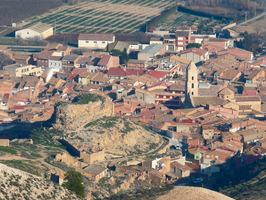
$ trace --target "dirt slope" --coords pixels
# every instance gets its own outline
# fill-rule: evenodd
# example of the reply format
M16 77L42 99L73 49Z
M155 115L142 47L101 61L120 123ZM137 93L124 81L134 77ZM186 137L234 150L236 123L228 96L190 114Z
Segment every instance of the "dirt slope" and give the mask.
M233 200L233 199L217 192L209 190L209 189L202 188L196 187L179 186L175 188L168 193L164 195L157 198L157 200L174 200L172 199L181 200Z

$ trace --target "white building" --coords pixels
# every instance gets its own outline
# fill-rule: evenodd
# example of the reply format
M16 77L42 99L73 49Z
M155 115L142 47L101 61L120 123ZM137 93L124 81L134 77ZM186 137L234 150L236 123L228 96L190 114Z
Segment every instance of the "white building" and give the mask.
M48 61L48 66L51 70L52 69L53 72L60 72L62 69L62 62L61 58L63 57L57 56L52 56Z
M102 49L106 48L107 44L109 44L115 42L115 36L112 34L80 34L78 40L78 47L81 48L87 48L98 49Z
M41 23L38 23L32 26L15 32L15 36L16 38L29 39L37 38L40 39L44 39L52 35L53 35L53 27L52 27L49 25Z

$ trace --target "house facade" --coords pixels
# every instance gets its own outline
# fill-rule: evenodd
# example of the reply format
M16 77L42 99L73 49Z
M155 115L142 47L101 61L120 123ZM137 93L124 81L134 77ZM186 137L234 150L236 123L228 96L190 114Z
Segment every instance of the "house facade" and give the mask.
M112 34L80 34L78 40L78 47L81 48L87 48L98 49L102 49L106 48L107 44L109 44L115 42L115 36Z

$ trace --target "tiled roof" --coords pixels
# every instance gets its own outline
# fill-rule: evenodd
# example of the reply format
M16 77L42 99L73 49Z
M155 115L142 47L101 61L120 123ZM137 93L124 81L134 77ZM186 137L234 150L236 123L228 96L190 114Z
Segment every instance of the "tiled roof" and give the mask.
M261 101L260 97L258 96L236 96L234 97L236 101L237 102L241 102L256 101Z
M46 49L58 49L59 46L64 46L62 44L54 43L48 43L45 48Z
M191 48L187 49L181 52L181 54L190 53L194 53L201 56L204 56L207 52L208 51L196 48Z
M87 68L76 68L78 69L73 69L72 74L80 75L81 74L85 72L87 72Z
M181 57L177 56L178 55L175 55L171 56L171 59L173 59L177 61L188 65L188 63L189 65L191 61Z
M145 72L145 70L131 69L126 69L126 71L132 75L138 75L139 76L144 74Z
M153 70L148 72L145 74L153 77L154 77L158 79L160 78L164 78L168 73L168 72L159 71L155 71Z
M116 37L112 34L80 34L78 40L86 40L101 41L113 41L113 38Z
M206 88L199 88L198 90L198 94L201 96L217 96L218 92L222 89L222 86L218 85L210 85L210 87Z
M37 59L45 59L43 60L47 59L50 59L51 55L52 57L53 51L44 51L40 52L37 56Z
M239 73L239 71L237 70L229 70L227 71L220 76L220 79L233 80Z
M245 78L248 79L252 79L256 77L260 72L260 70L254 70Z
M225 105L223 104L228 103L228 101L226 101L220 98L216 97L191 97L192 101L194 107L202 105L202 106L205 105Z
M230 95L234 94L234 92L226 87L227 88L225 88L220 92L219 93L219 94L226 95Z
M106 66L108 63L111 57L110 55L103 55L101 59L100 60L97 65L104 66Z
M120 77L130 76L131 74L122 68L110 68L107 73L108 76L122 76Z
M91 62L92 59L84 56L80 56L80 58L79 56L76 62L76 64L86 64L90 62Z

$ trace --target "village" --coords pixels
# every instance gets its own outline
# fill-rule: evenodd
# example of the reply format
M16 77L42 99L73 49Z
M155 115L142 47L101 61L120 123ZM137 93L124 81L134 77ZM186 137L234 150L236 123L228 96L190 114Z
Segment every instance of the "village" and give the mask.
M80 34L78 38L78 48L57 43L48 43L39 54L13 50L7 46L0 46L0 52L14 62L5 66L0 71L0 115L1 131L6 130L18 124L44 122L51 119L59 102L71 102L77 96L95 92L112 101L111 116L121 117L144 127L159 135L166 142L158 152L155 159L119 163L110 161L107 165L103 165L106 158L106 150L100 147L77 143L64 139L65 144L73 150L78 158L82 158L87 164L81 161L68 161L75 158L65 154L56 156L56 160L66 163L97 182L116 173L129 174L131 180L141 180L148 176L154 185L195 185L200 186L203 182L210 188L215 185L215 181L221 172L242 167L257 161L266 154L266 124L265 120L266 106L266 76L265 72L266 60L265 56L254 56L253 52L234 47L234 42L244 39L241 34L226 28L227 38L216 38L216 35L197 34L197 27L177 27L175 34L168 31L151 30L145 34L150 35L150 44L134 43L117 40L113 34ZM16 32L16 37L23 39L41 37L45 39L53 33L52 27L40 23ZM60 172L51 176L53 180L62 183L64 175ZM9 146L9 138L2 137L0 145ZM134 51L135 58L128 57ZM187 48L190 43L193 48ZM154 150L160 145L154 145Z

